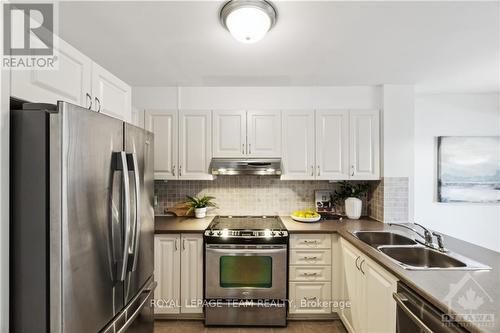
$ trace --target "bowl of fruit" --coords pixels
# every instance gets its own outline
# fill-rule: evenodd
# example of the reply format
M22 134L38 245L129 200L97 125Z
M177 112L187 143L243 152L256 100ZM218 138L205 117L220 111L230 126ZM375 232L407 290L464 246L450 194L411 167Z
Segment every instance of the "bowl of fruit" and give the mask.
M316 212L312 210L308 209L309 210L302 210L294 211L291 216L291 218L297 221L302 222L316 222L320 220L321 216L321 215Z

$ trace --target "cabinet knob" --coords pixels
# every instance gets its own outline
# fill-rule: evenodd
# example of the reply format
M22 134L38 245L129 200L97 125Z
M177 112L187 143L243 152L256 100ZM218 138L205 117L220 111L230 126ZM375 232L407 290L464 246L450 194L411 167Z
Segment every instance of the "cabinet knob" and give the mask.
M173 165L172 168L171 172L174 177L175 175L175 165Z
M318 165L317 168L317 176L320 176L320 165Z
M314 176L314 167L315 166L311 165L311 176Z
M245 144L242 144L242 154L245 154Z

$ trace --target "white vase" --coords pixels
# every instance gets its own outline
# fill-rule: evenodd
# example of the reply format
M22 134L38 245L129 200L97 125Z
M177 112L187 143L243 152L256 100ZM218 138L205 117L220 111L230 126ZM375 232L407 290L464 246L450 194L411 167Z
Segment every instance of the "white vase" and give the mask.
M202 218L206 217L206 212L207 208L205 207L203 208L195 208L195 217L198 218Z
M359 219L361 215L362 207L362 202L360 199L351 197L352 198L347 198L345 201L345 210L346 214L349 219Z

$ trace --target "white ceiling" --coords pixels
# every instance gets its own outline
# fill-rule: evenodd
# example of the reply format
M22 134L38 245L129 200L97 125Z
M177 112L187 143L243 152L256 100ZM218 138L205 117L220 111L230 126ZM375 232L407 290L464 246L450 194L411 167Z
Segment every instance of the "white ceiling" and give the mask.
M285 1L275 2L279 16L277 24L262 41L250 45L238 43L218 22L218 12L223 2L218 1L183 1L139 2L73 2L59 3L59 29L61 37L133 86L279 86L409 84L415 84L420 91L478 92L499 90L499 2L375 2Z

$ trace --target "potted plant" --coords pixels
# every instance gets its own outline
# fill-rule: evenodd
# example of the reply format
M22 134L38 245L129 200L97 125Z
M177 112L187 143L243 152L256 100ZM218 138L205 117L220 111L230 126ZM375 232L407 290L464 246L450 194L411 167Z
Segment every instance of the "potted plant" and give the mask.
M339 183L340 185L339 189L335 191L334 195L332 197L332 202L338 204L344 201L345 209L345 213L349 219L359 219L361 215L362 209L362 202L361 198L367 195L369 188L369 183L352 183L345 181Z
M200 198L196 197L186 196L187 198L187 203L189 207L187 214L188 216L194 209L195 217L198 218L203 218L207 215L206 214L207 207L213 207L218 208L216 204L212 201L216 198L212 196L206 196L206 195Z

